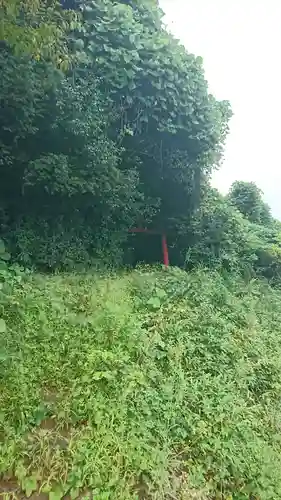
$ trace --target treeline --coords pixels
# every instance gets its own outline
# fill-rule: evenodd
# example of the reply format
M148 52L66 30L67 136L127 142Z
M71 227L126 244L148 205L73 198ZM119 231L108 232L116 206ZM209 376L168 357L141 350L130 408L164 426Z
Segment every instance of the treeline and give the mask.
M3 84L1 88L0 227L1 235L16 261L45 270L70 269L78 265L89 266L98 258L113 264L126 263L129 248L128 231L131 226L152 227L169 232L173 264L190 266L196 263L257 271L271 278L279 270L280 250L280 226L272 218L256 186L240 184L234 186L228 198L223 198L209 186L212 170L220 165L231 112L228 102L217 101L208 91L201 58L188 53L166 29L163 23L163 14L156 0L123 0L69 1L3 0L1 4L1 40L0 67Z

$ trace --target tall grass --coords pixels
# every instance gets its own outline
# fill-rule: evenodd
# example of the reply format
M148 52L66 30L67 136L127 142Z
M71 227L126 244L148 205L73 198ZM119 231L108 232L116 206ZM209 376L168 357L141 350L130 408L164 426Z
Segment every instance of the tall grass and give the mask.
M276 500L281 498L281 293L260 282L243 283L239 278L199 271L188 274L176 269L167 271L146 269L126 274L101 277L90 275L33 276L13 293L3 312L8 331L1 336L0 453L0 491L9 498L41 492L56 500L68 495L72 498L93 498L97 500L172 499Z

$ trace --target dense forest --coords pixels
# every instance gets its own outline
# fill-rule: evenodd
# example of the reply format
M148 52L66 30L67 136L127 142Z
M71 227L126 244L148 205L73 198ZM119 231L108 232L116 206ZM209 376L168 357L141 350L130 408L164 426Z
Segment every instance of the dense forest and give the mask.
M127 264L140 260L154 262L162 256L153 249L153 241L127 236L132 226L153 228L168 233L172 265L189 266L199 261L211 265L248 267L273 279L279 269L280 224L272 219L258 189L250 184L235 184L228 197L224 198L209 185L212 172L220 165L231 112L229 102L218 102L208 91L201 58L188 53L166 29L163 23L163 14L155 0L113 2L109 0L63 2L28 0L3 0L1 9L3 18L1 55L1 159L0 220L1 236L15 260L26 266L47 270L87 267L100 260L112 265ZM135 248L141 245L151 247L151 256L145 248Z
M281 500L280 410L281 386L281 222L274 219L260 189L252 182L235 181L226 197L211 186L212 174L222 163L232 110L229 102L216 100L209 92L201 56L190 54L167 29L157 0L0 0L0 68L1 72L0 199L0 495L5 500L59 500L63 499L112 500ZM158 265L161 260L160 237L130 232L134 227L167 234L171 265L167 270Z

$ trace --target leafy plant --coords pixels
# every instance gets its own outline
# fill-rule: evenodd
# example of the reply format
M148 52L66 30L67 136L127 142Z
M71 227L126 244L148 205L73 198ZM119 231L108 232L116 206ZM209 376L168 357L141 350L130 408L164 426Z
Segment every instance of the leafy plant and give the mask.
M181 225L183 233L189 230L194 211L201 201L203 180L208 179L214 166L219 165L231 113L228 102L219 102L209 95L200 58L188 53L165 29L162 21L163 13L155 1L137 2L104 0L80 2L39 2L32 0L7 2L2 0L2 11L4 20L3 35L4 44L0 59L1 74L4 84L1 90L1 168L3 179L0 189L1 213L1 233L8 242L15 260L44 269L70 269L78 265L86 267L101 254L117 263L129 228L133 226L152 226L174 231Z
M18 480L18 488L47 492L52 499L64 495L95 495L99 498L122 499L181 497L194 495L203 500L214 497L247 499L251 496L263 500L278 500L281 494L279 421L280 417L280 292L272 289L263 282L251 281L246 284L238 275L196 271L188 274L177 269L164 270L144 268L129 274L100 276L92 274L46 276L34 275L19 288L14 288L12 298L13 306L4 309L4 318L8 327L4 337L8 362L2 362L1 383L1 434L5 437L0 453L0 468L2 475L12 471Z
M0 238L0 334L4 335L6 331L7 327L6 322L4 318L5 311L7 307L9 308L13 303L12 295L14 288L20 284L25 273L23 269L19 266L15 265L11 265L10 260L10 254L6 251L6 247L4 241ZM5 355L2 349L2 344L0 347L0 357Z
M228 196L229 201L247 218L252 222L259 224L266 224L270 223L272 219L269 206L263 201L262 197L263 193L253 182L247 182L237 181L233 183Z
M1 238L0 241L0 266L5 269L7 261L9 261L11 256L10 255L6 250L4 242Z
M37 60L48 60L53 62L59 67L63 69L68 69L71 59L71 55L69 51L67 39L67 33L72 29L78 28L78 16L76 12L62 10L60 3L56 0L47 1L29 0L1 0L0 5L1 24L0 29L1 40L17 55L28 55Z

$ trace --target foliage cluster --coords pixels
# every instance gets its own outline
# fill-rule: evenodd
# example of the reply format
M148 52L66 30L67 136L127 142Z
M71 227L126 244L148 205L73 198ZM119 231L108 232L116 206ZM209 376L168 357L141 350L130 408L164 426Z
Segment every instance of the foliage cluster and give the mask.
M186 268L197 266L199 262L208 267L243 273L247 279L254 275L267 278L272 284L280 284L281 270L281 224L271 216L269 208L263 200L259 189L253 183L241 182L235 182L230 191L229 195L225 197L218 193L215 189L209 188L199 209L192 220L189 240L185 237L185 243L181 246L188 249L185 259Z
M137 2L104 0L80 2L39 2L35 0L6 2L2 0L3 34L4 43L1 47L0 65L3 82L0 93L1 109L1 155L0 220L2 237L7 241L16 260L45 269L68 268L91 263L101 248L114 254L132 225L150 225L175 230L180 219L187 229L195 208L200 201L202 181L210 176L213 167L219 163L227 130L230 111L228 103L216 101L208 92L201 59L190 54L166 31L162 21L162 12L155 1Z
M128 250L127 235L131 226L151 226L169 233L172 263L189 267L202 263L208 266L242 271L248 275L259 274L277 282L281 271L280 226L272 218L259 190L253 183L235 183L225 199L210 187L209 180L213 170L220 162L231 113L228 103L216 101L208 92L201 58L188 53L164 27L163 14L155 0L138 1L112 0L47 2L12 0L1 0L3 41L0 54L0 67L3 84L0 91L1 111L0 164L1 172L0 195L0 232L15 261L44 270L72 269L91 266L100 259L112 265L124 264L123 249Z
M237 181L233 183L233 184L228 195L228 199L246 218L252 222L257 224L261 224L265 225L270 223L271 219L270 209L268 205L263 201L263 194L261 190L252 182L245 182Z
M23 277L28 275L28 272L19 266L15 264L11 264L10 261L11 256L7 251L4 242L0 238L0 338L1 342L0 349L2 344L2 338L6 333L6 323L4 319L4 313L5 309L9 303L15 287L19 286L21 282ZM1 361L1 353L0 355L0 363Z
M58 0L0 0L0 16L1 18L0 31L1 42L6 46L10 47L17 56L27 54L38 60L42 59L51 61L57 66L61 68L67 69L71 62L71 54L68 47L66 32L71 29L77 29L79 26L79 15L73 11L64 11Z
M253 280L246 284L232 274L223 277L216 272L152 271L145 269L121 276L65 275L49 277L33 276L14 291L3 312L7 330L1 345L1 439L0 466L2 491L24 492L27 496L39 491L48 493L51 500L60 499L66 493L73 498L94 494L97 499L178 498L183 499L242 499L277 500L281 495L280 416L281 341L281 306L280 293L261 283Z

